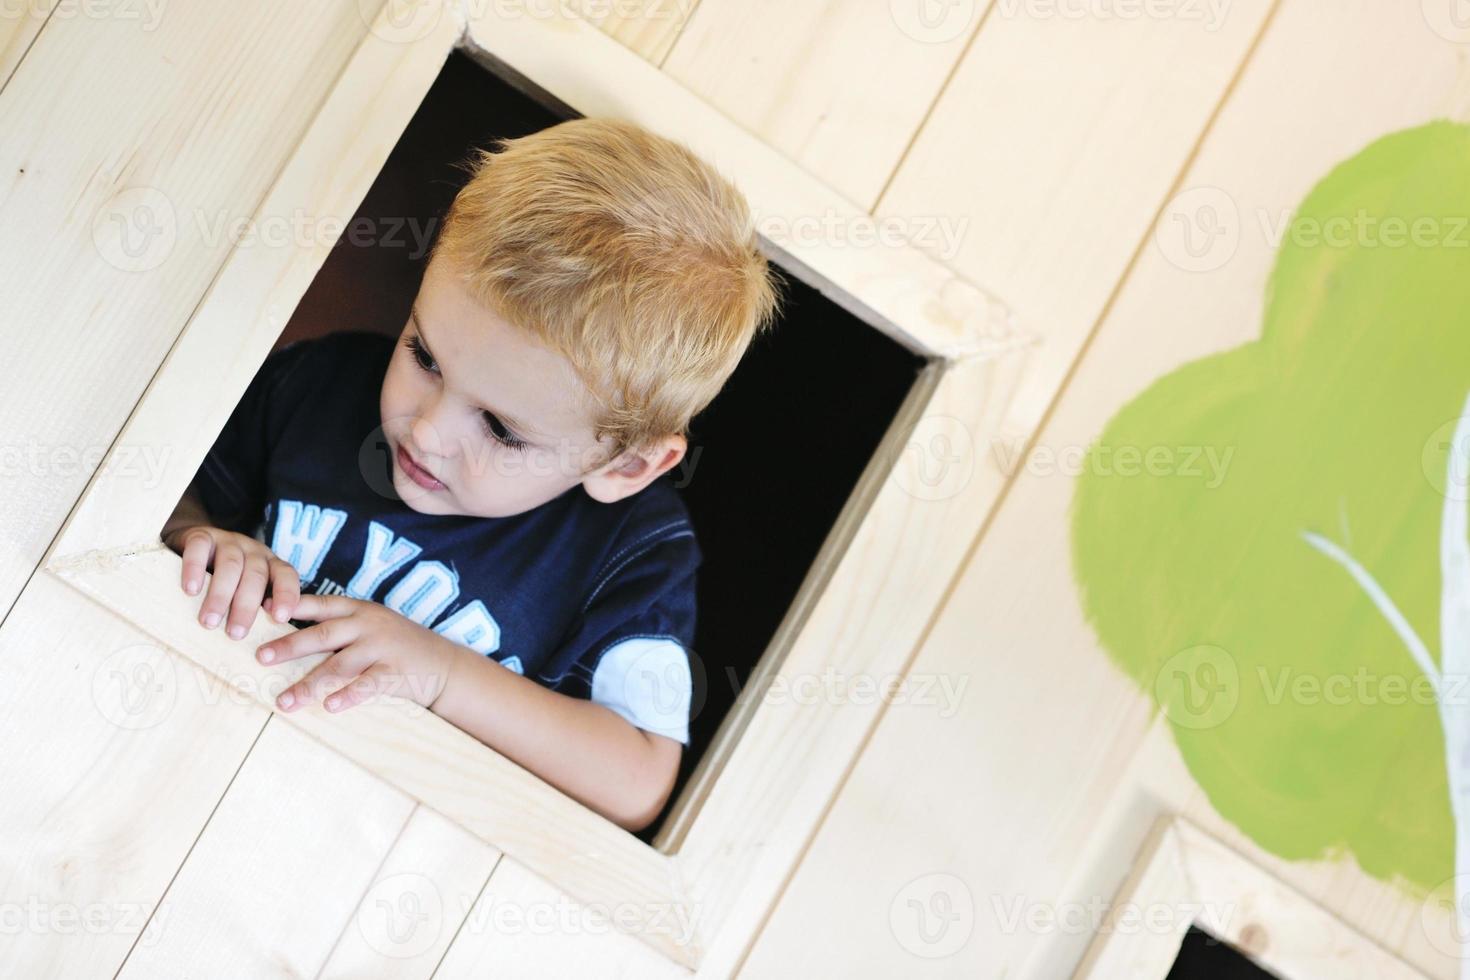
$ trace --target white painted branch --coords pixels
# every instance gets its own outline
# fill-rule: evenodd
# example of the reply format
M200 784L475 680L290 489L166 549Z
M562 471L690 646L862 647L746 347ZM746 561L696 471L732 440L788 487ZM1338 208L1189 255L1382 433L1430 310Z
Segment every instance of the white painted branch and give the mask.
M1405 644L1414 660L1431 682L1437 698L1441 695L1442 684L1439 670L1436 666L1428 649L1394 603L1370 573L1347 552L1335 543L1314 532L1304 530L1300 533L1313 546L1345 567L1367 594Z

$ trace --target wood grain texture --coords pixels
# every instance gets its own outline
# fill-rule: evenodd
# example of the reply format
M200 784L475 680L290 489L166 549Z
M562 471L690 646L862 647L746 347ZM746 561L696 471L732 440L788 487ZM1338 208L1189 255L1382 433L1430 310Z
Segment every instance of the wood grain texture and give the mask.
M0 976L113 976L134 944L158 939L147 923L164 891L267 720L267 711L231 695L227 687L52 577L43 573L32 580L0 632L0 750L5 762L0 799L0 903L7 911L7 936L0 944Z
M617 3L606 0L568 0L570 7L590 23L653 65L662 66L700 0L623 0Z
M579 903L511 858L500 861L434 976L439 980L473 980L489 976L553 979L571 977L605 980L676 980L692 975L689 970L657 954L649 943L639 941L626 931L630 923L651 920L651 912L670 916L661 926L689 937L693 933L687 922L680 922L681 910L669 907L648 908L622 903Z
M314 976L327 959L343 922L350 918L413 810L413 801L272 716L154 912L154 933L133 948L118 978L193 977L227 971L238 976Z
M963 707L947 720L933 712L888 710L742 973L751 977L778 975L820 948L824 969L889 971L921 962L896 944L887 925L891 901L914 877L942 871L969 883L975 902L973 932L963 954L932 970L1027 977L1062 976L1077 964L1088 936L1005 929L992 904L1085 902L1114 895L1154 815L1177 805L1180 796L1155 794L1129 773L1149 731L1151 704L1112 666L1081 616L1070 569L1067 514L1074 478L1056 460L1090 444L1116 409L1157 377L1193 359L1240 345L1260 336L1262 299L1274 252L1256 215L1288 212L1327 170L1380 135L1443 115L1466 119L1470 104L1463 50L1427 28L1418 5L1355 0L1325 23L1312 3L1287 2L1276 16L1178 188L1224 188L1247 219L1233 258L1209 273L1185 271L1150 238L1036 445L1050 456L1033 453L1015 460L1016 478L917 657L913 670L971 679ZM1364 934L1431 976L1453 976L1420 928L1418 899L1391 901L1386 885L1366 879L1345 861L1328 866L1270 865L1283 879Z
M854 0L835 3L790 4L775 0L702 0L663 63L664 72L867 211L872 211L990 5L986 2L964 2L932 8L944 13L928 31L917 17L922 5Z
M535 17L500 15L494 5L470 7L465 50L488 64L508 66L583 115L625 118L667 137L679 140L731 180L748 199L766 253L801 273L823 293L912 349L933 357L958 357L1010 348L1018 331L1004 305L901 236L879 228L865 210L791 161L583 19L557 7Z
M437 813L418 804L342 930L328 960L318 975L323 980L349 980L370 976L379 980L428 980L435 972L452 942L472 923L468 917L502 855Z
M357 0L314 4L209 2L169 5L151 31L127 16L52 15L0 93L0 299L9 364L25 366L0 391L8 454L0 485L7 504L0 515L0 612L8 611L233 245L219 224L251 215L367 29ZM155 480L175 444L132 445L129 466Z

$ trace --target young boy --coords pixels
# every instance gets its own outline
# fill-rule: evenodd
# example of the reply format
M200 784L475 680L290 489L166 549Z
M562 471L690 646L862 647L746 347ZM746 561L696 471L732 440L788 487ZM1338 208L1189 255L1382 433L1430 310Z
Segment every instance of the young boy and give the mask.
M261 607L276 620L315 623L259 648L262 663L332 653L276 701L282 712L319 702L339 711L384 692L411 698L630 831L646 828L667 801L688 736L696 568L702 557L670 472L685 456L687 423L717 394L756 334L770 326L781 300L740 192L686 148L627 122L580 118L475 153L468 182L448 210L401 337L349 331L287 344L266 359L161 535L183 558L183 588L197 595L211 570L199 621L243 637Z

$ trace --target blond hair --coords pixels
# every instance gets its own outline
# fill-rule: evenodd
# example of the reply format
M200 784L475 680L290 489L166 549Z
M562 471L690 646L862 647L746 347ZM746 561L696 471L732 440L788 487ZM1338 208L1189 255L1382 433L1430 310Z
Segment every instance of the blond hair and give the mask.
M718 394L755 336L771 326L781 304L775 273L759 250L748 204L737 188L685 146L624 120L585 118L566 121L521 138L499 139L461 164L471 176L452 202L430 256L443 253L461 272L463 284L476 300L569 361L593 400L595 437L611 439L612 447L597 465L668 434L687 435L688 422Z

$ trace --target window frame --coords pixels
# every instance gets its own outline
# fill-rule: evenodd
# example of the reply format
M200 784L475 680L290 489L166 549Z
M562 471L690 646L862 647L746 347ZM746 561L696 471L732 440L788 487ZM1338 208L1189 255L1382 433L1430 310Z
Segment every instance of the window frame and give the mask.
M1115 897L1076 975L1077 980L1105 980L1121 976L1167 980L1189 928L1194 926L1246 953L1255 963L1283 980L1312 980L1323 977L1353 976L1400 980L1422 979L1424 975L1255 863L1184 818L1167 814L1157 819L1130 874Z
M1033 337L1017 329L1007 308L914 247L761 238L768 256L928 360L848 500L759 665L681 794L651 847L432 713L405 703L369 703L332 716L318 708L269 718L304 731L521 862L579 900L647 910L649 921L620 924L687 968L733 960L756 931L882 711L882 703L796 705L754 696L780 677L835 668L874 677L902 674L1001 486L1004 474L984 464L978 446L1000 436L1008 395ZM345 228L452 51L462 50L490 70L582 114L626 117L682 141L738 182L758 215L830 215L849 223L867 214L585 20L549 9L508 18L495 4L413 4L421 19L405 21L400 0L388 0L256 213L337 216ZM180 562L157 534L335 243L311 240L276 248L251 241L235 245L50 549L43 567L177 653L273 711L273 697L326 655L266 668L240 650L292 630L260 618L246 640L234 641L193 621L198 600L179 590ZM903 477L906 448L925 425L949 426L969 441L968 474L959 489L941 496L916 491ZM165 462L158 478L127 463L138 446L163 447ZM695 923L693 940L680 939L681 919Z

